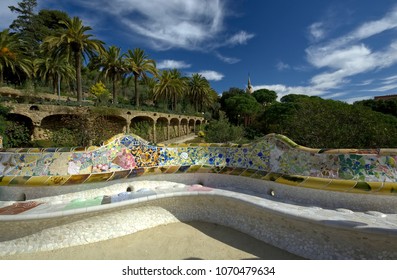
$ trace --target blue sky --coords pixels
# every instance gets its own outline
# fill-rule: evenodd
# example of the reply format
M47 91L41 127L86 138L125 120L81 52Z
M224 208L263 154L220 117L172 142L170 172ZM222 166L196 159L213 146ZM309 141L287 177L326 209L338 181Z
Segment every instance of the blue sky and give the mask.
M265 88L277 91L279 98L290 93L313 95L345 101L351 103L357 100L368 99L378 95L397 94L397 2L389 0L196 0L38 0L39 8L64 10L71 16L79 16L84 24L93 27L92 33L107 44L121 47L123 51L139 47L144 49L149 56L157 61L159 68L178 68L186 75L193 73L202 73L210 82L212 87L220 94L232 87L245 88L249 73L254 89ZM7 28L15 17L6 6L17 5L18 0L0 0L0 29Z

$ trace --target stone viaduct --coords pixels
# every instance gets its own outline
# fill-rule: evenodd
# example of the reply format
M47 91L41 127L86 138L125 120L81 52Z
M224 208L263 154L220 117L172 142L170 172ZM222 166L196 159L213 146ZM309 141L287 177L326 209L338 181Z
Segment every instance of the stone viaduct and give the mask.
M131 132L135 125L142 122L148 123L151 128L146 140L156 143L169 140L173 138L184 136L198 132L199 126L205 123L204 117L144 111L139 111L115 108L109 108L103 116L117 133L127 133ZM84 115L92 116L92 118L98 117L98 113L94 114L96 107L86 107L88 106L75 107L54 105L26 104L6 103L5 105L11 108L10 117L23 123L31 130L32 140L48 139L48 131L62 125L62 118L65 116L72 116L78 118Z

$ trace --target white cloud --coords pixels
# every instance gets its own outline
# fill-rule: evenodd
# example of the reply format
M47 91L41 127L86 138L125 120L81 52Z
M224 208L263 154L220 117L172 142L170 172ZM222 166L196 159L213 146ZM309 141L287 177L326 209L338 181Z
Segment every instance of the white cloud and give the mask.
M319 22L316 22L309 26L309 33L311 37L312 40L316 41L320 40L325 37L325 32L323 28L323 23Z
M212 81L219 81L223 79L224 75L221 73L211 70L204 70L197 73L199 74L206 78L207 80Z
M226 41L226 45L237 45L246 44L248 40L249 40L255 36L254 34L250 34L244 31L241 31L231 37Z
M172 68L180 69L187 68L191 67L191 64L189 64L183 61L169 60L163 60L157 63L157 68L160 69L174 69Z
M287 64L280 61L276 64L276 68L280 71L283 71L284 70L292 68L290 67L291 66Z
M278 95L278 99L280 99L284 96L290 94L302 94L310 96L318 95L322 95L327 92L322 90L321 90L308 86L307 87L301 86L288 86L281 84L276 84L272 85L254 85L253 88L254 91L257 90L264 88L275 91Z
M322 44L315 44L306 49L307 59L310 64L319 69L326 68L324 72L318 74L312 77L310 81L312 87L319 89L328 89L337 88L349 81L349 77L368 72L388 67L397 63L397 43L395 40L382 48L372 49L368 44L364 44L363 40L388 30L397 28L397 7L380 19L363 23L357 28L343 36L334 39Z
M397 89L397 83L392 83L394 84L389 84L375 88L371 89L366 89L367 91L382 92L393 90Z
M9 28L9 26L12 22L17 16L17 14L11 12L9 8L7 7L12 6L18 6L18 4L19 0L1 0L0 3L0 30L2 30L8 28Z
M216 53L216 56L221 60L229 64L234 64L239 62L240 60L240 59L232 57L228 57L224 56L219 53Z
M111 1L105 0L72 0L78 5L88 7L95 10L98 13L115 17L129 30L131 36L137 34L155 49L162 50L173 48L181 48L191 50L212 50L226 45L231 46L239 44L244 44L254 35L241 31L232 36L226 32L223 24L225 17L229 14L226 7L227 1L223 0L152 0L148 1L134 0L115 0Z

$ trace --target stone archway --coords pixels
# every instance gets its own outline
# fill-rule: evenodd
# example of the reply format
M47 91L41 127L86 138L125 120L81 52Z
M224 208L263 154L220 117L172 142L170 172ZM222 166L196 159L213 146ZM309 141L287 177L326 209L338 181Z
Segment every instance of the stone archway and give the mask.
M169 126L168 119L164 117L159 117L156 122L156 142L162 142L168 140L169 140Z
M184 118L184 119L181 120L180 125L180 136L183 136L188 134L188 120Z
M15 113L9 113L6 118L8 122L9 121L12 122L14 125L18 126L23 127L23 130L27 133L30 140L33 140L34 138L33 134L34 136L35 128L34 123L32 119L24 115ZM24 143L27 144L29 143Z
M138 116L131 119L130 128L130 132L135 134L139 136L148 141L153 142L155 141L155 124L153 119L149 117L145 116Z
M179 123L179 119L175 118L172 118L170 121L170 123L169 128L170 132L169 134L170 138L175 138L181 136L180 134Z
M195 121L194 119L190 119L188 125L188 134L196 132L195 131Z

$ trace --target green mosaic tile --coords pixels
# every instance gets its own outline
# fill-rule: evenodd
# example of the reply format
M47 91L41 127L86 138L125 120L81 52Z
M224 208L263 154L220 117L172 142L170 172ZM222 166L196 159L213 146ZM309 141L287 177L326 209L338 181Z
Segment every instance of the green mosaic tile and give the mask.
M66 205L64 209L67 210L83 208L93 206L97 206L102 204L103 197L95 197L97 198L89 199L83 199L81 198L73 200L68 204Z
M272 173L269 173L262 179L270 181L275 181L283 174L278 173L270 172Z
M295 176L285 175L283 175L279 177L274 181L281 184L283 184L293 186L297 186L302 183L305 179L305 177Z
M248 177L252 177L256 172L256 170L252 169L248 169L244 171L239 175L241 176Z
M369 191L368 192L372 190L370 185L366 182L357 182L355 186L354 187L355 190L365 191Z
M238 176L242 174L246 169L242 168L236 168L232 170L229 174L229 175L233 175Z
M15 176L14 179L12 179L9 183L9 185L22 185L26 184L26 182L32 177L30 176Z
M186 173L195 173L202 167L199 165L191 165L187 171L186 169Z
M256 179L261 179L265 177L268 173L269 172L262 170L258 170L260 171L256 171L251 177L251 178Z

